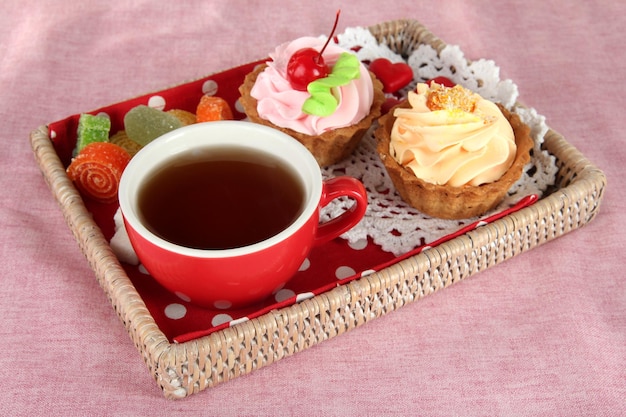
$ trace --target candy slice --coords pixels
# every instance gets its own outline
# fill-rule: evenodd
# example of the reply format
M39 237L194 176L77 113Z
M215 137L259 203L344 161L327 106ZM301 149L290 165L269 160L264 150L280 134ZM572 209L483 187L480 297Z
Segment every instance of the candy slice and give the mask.
M197 123L222 120L232 120L233 118L232 110L226 101L220 97L203 95L197 107L196 114Z
M111 128L111 123L109 118L105 116L86 114L80 114L77 132L77 143L74 151L74 155L78 154L86 145L96 142L104 142L108 141L110 128Z
M103 203L111 203L116 201L121 176L126 166L131 158L127 151L115 144L108 142L95 142L85 146L77 156L72 161L67 169L68 176L74 183L77 188L83 195Z
M171 114L180 120L181 122L184 126L196 123L196 115L193 113L185 110L179 109L172 109L167 111L167 113Z
M160 136L175 129L182 127L183 123L175 116L166 112L144 105L139 105L128 111L124 119L125 130L129 138L143 146Z
M125 130L120 130L115 134L110 137L109 142L117 145L121 147L127 151L132 158L142 147L141 145L134 141L129 138Z

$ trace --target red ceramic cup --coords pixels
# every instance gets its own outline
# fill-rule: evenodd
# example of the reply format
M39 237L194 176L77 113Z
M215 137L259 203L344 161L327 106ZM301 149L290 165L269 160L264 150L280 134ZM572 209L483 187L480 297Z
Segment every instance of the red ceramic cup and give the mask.
M131 243L141 262L153 278L168 290L197 305L212 308L240 307L257 302L280 290L297 271L314 245L321 244L337 237L357 224L363 216L367 207L366 190L359 181L350 177L338 177L323 181L318 164L305 147L289 136L277 130L244 121L221 121L196 124L175 130L153 141L136 154L124 171L119 188L119 203ZM291 224L278 233L260 242L229 249L195 249L170 242L151 232L142 221L138 206L139 189L162 166L180 154L187 152L205 152L224 147L236 148L248 152L268 153L290 167L303 186L304 199L300 213ZM338 197L347 197L355 201L352 207L336 218L320 225L319 210Z

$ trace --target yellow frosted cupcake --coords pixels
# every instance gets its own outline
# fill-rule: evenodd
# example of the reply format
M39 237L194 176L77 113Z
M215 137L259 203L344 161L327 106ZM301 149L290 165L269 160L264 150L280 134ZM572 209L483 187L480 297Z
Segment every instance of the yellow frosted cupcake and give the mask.
M524 166L529 162L533 142L529 135L530 129L514 114L502 107L460 86L446 87L433 83L431 88L425 84L418 84L416 92L410 92L407 101L393 109L379 120L380 127L375 132L378 153L396 189L405 202L429 216L447 219L461 219L480 215L493 208L502 201L510 187L522 176Z

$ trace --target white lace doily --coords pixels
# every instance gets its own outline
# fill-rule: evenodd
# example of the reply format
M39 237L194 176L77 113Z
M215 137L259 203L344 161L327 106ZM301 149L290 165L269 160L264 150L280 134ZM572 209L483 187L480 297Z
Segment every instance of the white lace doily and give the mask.
M510 207L529 194L542 195L554 182L557 170L554 157L540 148L548 128L544 118L533 109L514 107L519 93L517 87L511 80L500 80L499 69L493 61L482 59L468 63L459 47L448 45L440 54L428 45L421 45L405 60L386 46L378 43L370 31L364 28L356 27L348 29L337 37L339 45L347 49L360 47L356 53L360 60L366 61L381 57L387 58L392 62L405 62L413 69L414 81L398 94L402 98L420 82L439 76L444 76L492 101L498 102L519 115L523 122L531 128L531 135L535 143L530 162L526 167L522 178L512 187L504 201L495 209L484 217ZM408 206L395 191L394 187L376 151L376 141L372 134L377 126L376 122L364 137L360 145L351 157L335 165L322 169L325 178L341 175L350 175L362 181L368 192L369 207L364 218L358 225L341 237L352 243L369 237L384 250L399 256L417 247L434 241L479 219L445 220L429 217ZM338 199L322 210L322 221L333 218L349 208L352 202L346 199Z

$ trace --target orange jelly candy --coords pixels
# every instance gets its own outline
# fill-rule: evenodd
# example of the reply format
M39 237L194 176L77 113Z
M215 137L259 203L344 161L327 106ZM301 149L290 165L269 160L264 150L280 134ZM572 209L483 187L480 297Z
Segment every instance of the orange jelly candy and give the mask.
M232 110L226 101L220 97L203 95L197 107L196 114L197 122L203 122L223 120L232 120L233 118Z
M77 188L83 195L103 203L111 203L116 201L119 185L122 173L131 158L128 152L118 145L108 142L94 142L84 147L72 161L67 169L68 176L74 183Z

